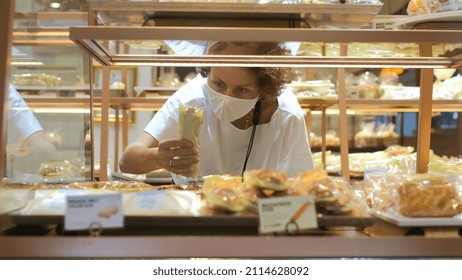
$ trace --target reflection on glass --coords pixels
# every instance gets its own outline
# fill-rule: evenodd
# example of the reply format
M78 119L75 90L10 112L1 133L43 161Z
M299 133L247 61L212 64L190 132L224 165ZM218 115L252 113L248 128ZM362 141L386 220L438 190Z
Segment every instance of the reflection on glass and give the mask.
M82 124L86 113L70 114L40 113L40 121L12 84L10 84L8 94L8 117L6 157L6 170L5 174L7 182L36 182L59 183L72 180L82 180L85 176L85 143L84 138L88 127Z
M7 163L7 177L15 177L15 173L22 173L26 174L36 173L41 163L47 161L56 159L57 153L56 148L46 136L45 132L41 125L24 100L19 94L14 87L10 83L8 94L8 121L9 127L13 126L19 133L17 134L10 130L8 134Z
M69 38L69 26L87 26L87 1L28 1L16 0L12 47L11 77L8 95L8 112L5 181L16 183L43 182L48 183L60 183L90 179L91 149L89 133L90 128L89 59L83 53Z

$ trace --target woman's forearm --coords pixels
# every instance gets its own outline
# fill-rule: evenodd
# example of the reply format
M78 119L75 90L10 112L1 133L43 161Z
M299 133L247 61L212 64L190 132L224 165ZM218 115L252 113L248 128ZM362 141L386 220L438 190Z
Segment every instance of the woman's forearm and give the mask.
M125 150L120 160L119 165L121 171L127 173L138 174L142 174L146 173L162 168L156 159L157 157L157 152L158 148L149 148L135 144L130 144Z

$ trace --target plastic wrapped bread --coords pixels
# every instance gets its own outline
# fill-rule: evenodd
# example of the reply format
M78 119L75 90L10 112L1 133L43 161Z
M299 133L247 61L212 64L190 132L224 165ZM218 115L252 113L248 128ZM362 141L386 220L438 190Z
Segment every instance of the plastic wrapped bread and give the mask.
M240 176L236 176L224 174L225 175L210 175L204 177L204 184L202 187L203 194L207 201L209 207L213 209L221 210L229 212L240 212L244 210L245 206L242 201L240 191L242 178Z
M407 7L407 13L411 16L415 16L435 13L444 12L462 10L462 0L411 0Z
M203 120L203 116L204 108L196 108L184 105L180 105L179 112L179 137L186 139L191 141L195 147L199 147L199 134L200 128ZM199 176L199 164L197 163L194 167L193 172L191 176L193 179L197 181Z
M248 170L244 172L244 183L257 187L255 188L268 189L279 191L286 190L289 186L285 183L288 178L286 173L277 170L269 169L256 169L252 170Z
M351 212L354 206L350 203L351 199L347 192L347 182L340 178L335 178L327 175L326 171L318 170L308 170L301 173L294 185L294 195L313 195L316 203L316 209L317 213L332 215L345 214Z
M462 212L462 201L454 185L448 180L440 176L427 174L417 174L410 177L401 184L398 189L400 208L400 213L406 216L415 217L450 217L458 214Z

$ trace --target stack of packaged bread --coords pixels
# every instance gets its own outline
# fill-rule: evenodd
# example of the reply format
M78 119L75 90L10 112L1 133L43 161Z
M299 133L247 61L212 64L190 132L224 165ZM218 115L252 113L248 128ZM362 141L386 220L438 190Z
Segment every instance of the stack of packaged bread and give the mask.
M415 16L435 13L453 11L462 10L462 0L411 0L408 4L407 9L407 13L411 16Z

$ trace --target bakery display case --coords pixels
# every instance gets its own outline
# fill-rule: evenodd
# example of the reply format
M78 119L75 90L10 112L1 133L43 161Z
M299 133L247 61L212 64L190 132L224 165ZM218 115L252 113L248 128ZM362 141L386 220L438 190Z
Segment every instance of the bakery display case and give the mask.
M143 23L144 17L149 17L153 10L168 11L168 17L174 17L178 11L178 3L139 3L128 8L112 3L95 1L90 6L90 15L104 19L99 25L82 28L71 28L71 38L103 65L111 66L130 65L164 65L177 66L210 65L241 65L244 59L246 65L271 65L299 67L321 67L338 68L338 105L340 116L340 139L348 139L346 131L346 108L352 109L375 110L379 107L400 107L399 102L408 108L413 104L421 113L420 136L428 135L418 141L418 170L424 172L428 163L429 141L425 140L430 134L431 99L431 92L432 68L460 68L460 60L458 56L451 57L443 56L445 44L458 44L457 30L382 30L358 29L358 25L352 25L350 29L320 29L275 27L271 28L251 27L252 32L244 28L233 27L233 23L229 23L227 27L184 27L173 24L167 25L138 27ZM359 100L347 100L345 97L344 68L360 68L409 67L422 69L421 89L423 93L419 101L379 101ZM185 55L164 55L157 52L138 54L132 53L137 49L129 47L131 42L144 39L161 45L161 40L200 40L204 41L227 40L250 41L266 41L274 37L283 42L301 42L301 52L294 56L280 57L232 57ZM293 5L271 5L267 7L278 14L290 14L290 18L297 16L303 18L312 13L301 13L305 9L314 13L326 13L326 5L299 4L295 10ZM224 6L203 10L213 16L220 9L227 9L231 17L233 11L247 9L250 17L259 12L255 5L230 3ZM342 143L341 148L343 167L348 165L348 143ZM400 52L397 56L389 55L400 45L412 45L409 50ZM182 3L193 9L202 9L202 3ZM367 57L362 56L364 50L373 48L382 51L370 52ZM302 99L301 104L316 104L316 101ZM348 177L348 168L344 167L341 173ZM343 5L339 10L351 8L356 6ZM130 23L122 24L126 18L130 18ZM164 17L163 12L152 17Z
M23 189L22 196L15 195L17 203L3 211L2 220L41 231L49 230L49 225L57 225L41 237L28 233L23 237L13 230L0 236L0 257L77 258L97 257L132 258L148 257L155 258L201 257L236 258L322 258L326 257L405 258L447 258L460 257L462 242L459 236L460 218L451 219L451 224L434 224L422 235L404 236L410 224L380 224L387 219L379 219L367 212L351 216L322 214L317 217L318 228L290 237L290 232L261 234L257 216L238 211L216 212L199 207L200 214L196 206L204 201L197 202L196 189L188 189L184 186L153 186L138 182L107 182L108 143L112 141L108 130L111 109L154 111L162 106L174 88L166 87L139 87L139 91L145 93L132 96L111 96L111 70L133 67L235 66L265 66L272 65L292 67L308 73L312 67L332 69L336 75L336 97L331 99L307 96L298 97L301 106L309 112L319 112L324 119L329 111L339 115L340 157L335 160L340 163L342 178L323 177L333 193L338 193L345 186L352 186L352 194L360 191L350 183L349 144L350 133L347 113L368 114L406 112L419 112L418 141L416 151L415 168L419 174L426 172L430 161L431 112L450 111L462 111L460 100L432 100L434 69L461 69L461 57L444 51L445 45L462 44L461 30L373 30L366 26L382 5L307 4L291 5L282 4L226 3L194 3L122 1L88 1L88 26L74 26L69 28L69 38L96 61L101 77L101 97L95 97L95 88L89 88L93 98L83 103L91 104L90 111L100 110L101 133L100 140L100 182L79 182L58 186L37 184L28 189ZM88 231L69 232L62 229L65 219L65 196L76 192L86 195L96 195L104 193L120 193L123 201L124 229L106 230L98 237L88 237ZM407 68L420 70L419 98L402 100L359 98L347 98L346 72L357 68ZM192 54L174 54L164 41L218 41L268 41L301 42L299 53L285 57L267 56L216 56ZM157 209L153 192L183 207ZM338 196L336 200L323 200L324 211L332 211L332 203L342 206L336 210L347 211L348 207ZM248 14L248 18L278 19L271 27L258 25L241 17ZM380 184L374 183L363 198L367 201L371 194L380 194ZM401 44L412 45L412 51L392 55ZM203 26L190 26L205 14L211 20ZM60 103L66 97L56 97L52 106L61 107ZM28 104L41 103L38 97L28 97ZM364 57L364 50L382 50ZM443 183L450 194L452 180ZM321 135L325 136L327 128L323 120ZM325 154L326 138L320 140ZM380 225L391 232L376 231ZM147 19L154 21L147 26L141 26ZM75 98L71 104L78 107L79 99ZM289 191L300 191L295 187Z

